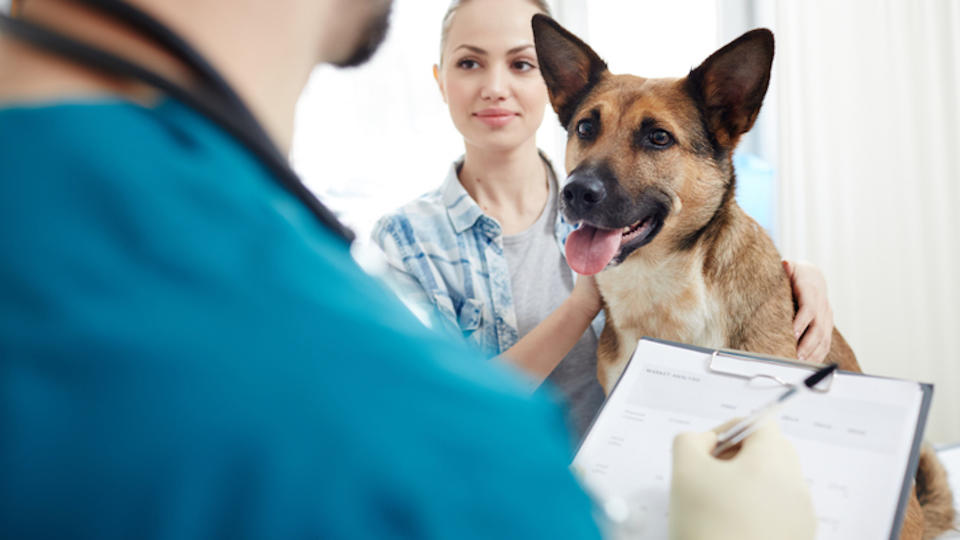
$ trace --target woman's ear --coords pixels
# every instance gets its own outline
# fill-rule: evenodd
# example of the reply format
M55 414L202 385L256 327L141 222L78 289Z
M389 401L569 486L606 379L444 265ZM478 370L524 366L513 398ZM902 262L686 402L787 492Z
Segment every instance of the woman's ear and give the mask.
M445 104L447 103L447 99L444 86L440 78L440 69L438 64L434 64L432 69L434 78L438 86L442 98Z

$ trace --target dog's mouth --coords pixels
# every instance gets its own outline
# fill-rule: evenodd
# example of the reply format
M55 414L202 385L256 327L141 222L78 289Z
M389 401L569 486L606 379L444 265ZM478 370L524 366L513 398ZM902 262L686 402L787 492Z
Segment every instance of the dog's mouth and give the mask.
M656 210L631 225L623 228L609 229L598 227L584 222L568 236L566 243L566 256L569 266L581 275L592 275L598 273L612 263L617 265L635 250L653 240L660 231L666 216L664 211Z

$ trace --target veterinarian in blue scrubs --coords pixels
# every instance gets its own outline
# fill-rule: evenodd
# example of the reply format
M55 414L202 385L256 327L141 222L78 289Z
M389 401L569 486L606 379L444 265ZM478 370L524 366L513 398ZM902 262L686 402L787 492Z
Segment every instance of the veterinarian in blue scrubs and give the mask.
M294 103L315 62L358 63L374 49L385 26L388 1L291 0L280 6L262 2L231 3L227 19L216 0L143 0L137 3L183 35L216 63L265 129L261 133L211 72L184 69L184 61L81 1L28 0L21 16L40 28L4 24L0 47L0 452L0 529L6 538L344 538L598 538L601 534L594 505L566 469L571 455L561 415L552 403L528 396L513 376L477 358L474 350L425 330L382 285L363 274L349 256L347 236L317 202L296 189L270 156L283 154L291 138ZM208 109L145 85L69 62L9 36L44 35L44 28L66 33L145 66L182 88L218 89ZM731 497L702 490L722 482L678 481L675 517L683 523L722 524L738 538L768 538L772 529L755 519L719 520L708 509ZM742 489L765 495L765 502L742 515L781 513L805 493L797 464L777 466L790 481L772 485L745 474ZM697 463L707 479L720 464L707 459L712 433L678 441L678 463ZM741 463L745 470L768 470L784 439L773 429ZM678 526L675 538L707 538Z

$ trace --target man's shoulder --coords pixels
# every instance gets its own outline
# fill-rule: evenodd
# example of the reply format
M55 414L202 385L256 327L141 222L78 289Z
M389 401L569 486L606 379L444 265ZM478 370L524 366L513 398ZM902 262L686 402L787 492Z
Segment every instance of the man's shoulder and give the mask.
M11 159L23 153L31 157L44 155L58 159L28 160L29 166L39 170L54 169L59 166L79 168L78 172L146 171L187 173L192 170L229 165L245 167L256 160L234 139L195 110L173 99L164 99L149 105L112 97L76 98L47 102L8 104L0 108L0 140L7 140Z
M279 230L292 221L307 222L308 210L268 174L266 168L237 141L191 108L169 98L150 106L114 99L8 106L0 110L0 162L4 163L5 180L0 187L0 197L12 205L31 210L43 209L49 216L46 226L50 235L85 235L89 238L105 238L108 245L119 247L118 238L137 234L139 244L150 247L166 243L171 236L179 236L188 243L218 242L225 238L231 246L244 247L226 235L231 228L236 235L258 235L266 229ZM16 233L25 233L38 218L26 212L18 216L0 217Z

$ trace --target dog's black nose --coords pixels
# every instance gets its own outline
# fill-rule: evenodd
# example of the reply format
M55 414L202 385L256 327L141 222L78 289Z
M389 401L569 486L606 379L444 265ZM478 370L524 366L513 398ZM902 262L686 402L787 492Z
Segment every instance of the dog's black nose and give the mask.
M606 196L606 190L601 179L594 175L579 175L575 174L571 176L571 181L563 188L563 195L566 205L575 212L579 213L584 212L588 212L599 203L603 201Z

